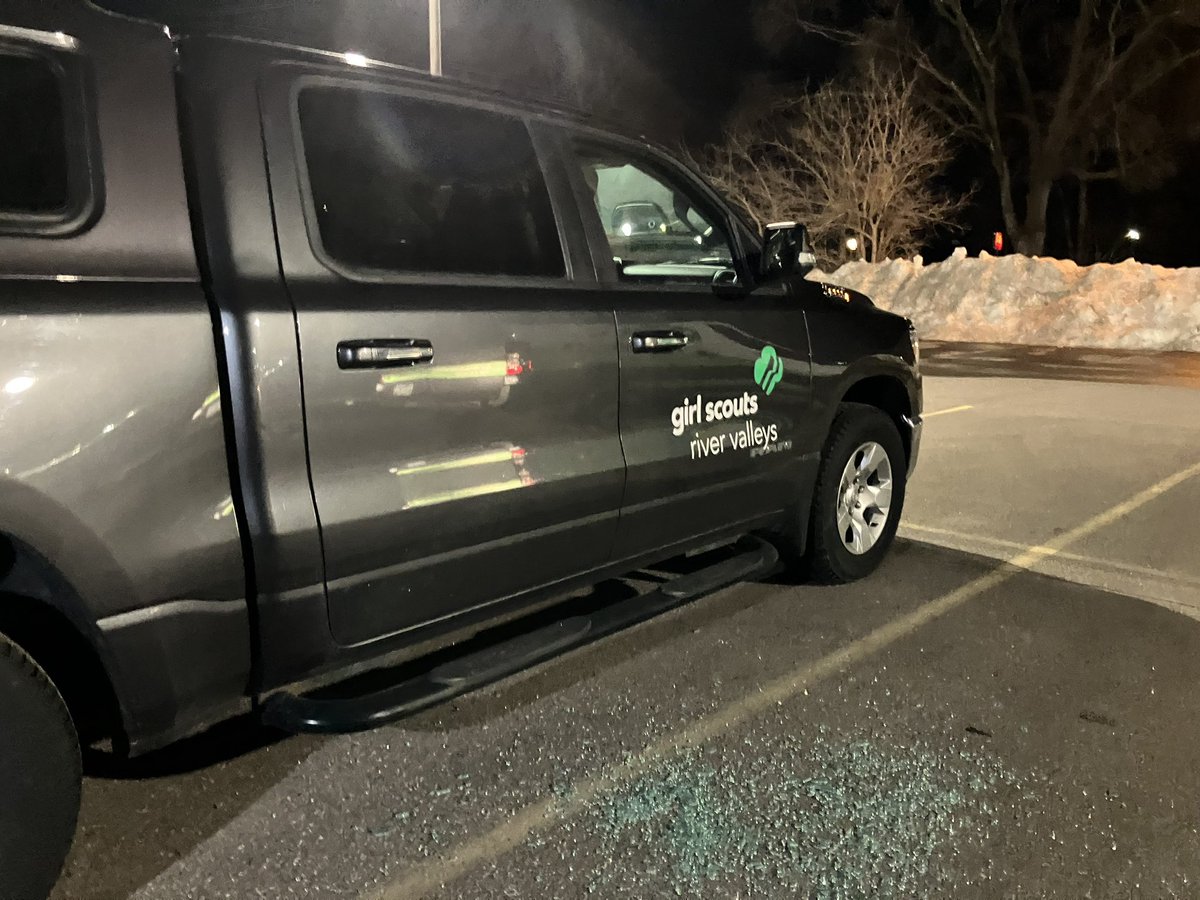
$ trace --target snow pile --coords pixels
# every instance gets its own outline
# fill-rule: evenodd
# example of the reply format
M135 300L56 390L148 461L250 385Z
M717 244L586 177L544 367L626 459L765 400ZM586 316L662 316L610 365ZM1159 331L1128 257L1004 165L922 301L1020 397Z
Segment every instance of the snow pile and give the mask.
M1200 268L1172 269L1128 261L1083 267L1069 261L1019 256L993 257L986 253L971 259L961 247L950 260L925 266L920 257L878 263L850 262L831 275L815 272L812 277L864 292L881 307L912 317L923 337L938 340L1014 343L1111 348L1200 351Z

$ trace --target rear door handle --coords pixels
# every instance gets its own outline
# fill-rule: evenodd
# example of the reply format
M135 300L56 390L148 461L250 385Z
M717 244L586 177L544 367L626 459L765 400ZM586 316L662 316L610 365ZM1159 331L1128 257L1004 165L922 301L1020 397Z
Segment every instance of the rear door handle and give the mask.
M432 362L434 354L431 342L423 339L365 339L342 341L337 344L337 358L339 369L368 369L409 366Z
M677 331L650 331L634 333L631 338L631 345L633 352L645 353L666 352L682 349L688 345L689 339L687 335Z

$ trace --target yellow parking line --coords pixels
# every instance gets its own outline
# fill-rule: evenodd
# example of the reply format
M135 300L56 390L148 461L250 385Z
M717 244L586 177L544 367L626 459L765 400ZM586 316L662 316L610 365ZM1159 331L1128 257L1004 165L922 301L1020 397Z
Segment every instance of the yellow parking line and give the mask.
M926 419L933 417L955 413L974 409L974 405L963 405L923 414L923 418Z
M528 805L488 831L429 861L417 864L388 885L367 895L373 900L417 900L459 878L481 865L516 849L532 835L580 813L599 794L626 783L660 764L664 758L707 742L809 688L883 650L927 624L1017 576L1037 562L1058 555L1065 547L1103 528L1200 473L1200 462L1160 481L1041 546L1027 548L993 570L885 624L829 654L762 685L755 694L746 695L676 731L655 740L636 755L573 784L564 797L553 795Z

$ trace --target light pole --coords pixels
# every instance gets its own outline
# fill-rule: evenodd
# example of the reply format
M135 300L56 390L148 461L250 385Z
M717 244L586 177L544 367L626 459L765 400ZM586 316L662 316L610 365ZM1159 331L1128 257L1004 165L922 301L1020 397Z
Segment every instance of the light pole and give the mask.
M429 0L429 70L431 75L440 77L443 73L442 61L441 0Z

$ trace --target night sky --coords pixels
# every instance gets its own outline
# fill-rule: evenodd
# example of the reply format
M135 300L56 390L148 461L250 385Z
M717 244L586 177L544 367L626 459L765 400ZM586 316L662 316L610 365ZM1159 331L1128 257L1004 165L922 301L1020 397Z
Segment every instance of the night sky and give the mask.
M450 76L586 110L628 133L645 134L667 144L711 140L744 91L765 79L778 83L816 83L836 72L841 50L817 39L799 39L773 58L757 45L745 0L443 0L444 70ZM340 50L351 50L423 69L427 63L427 0L105 0L110 7L149 13L181 30L215 29ZM1139 259L1169 265L1200 265L1200 245L1194 220L1200 205L1200 126L1200 68L1199 64L1176 78L1162 114L1190 129L1191 139L1180 147L1179 173L1160 189L1137 194L1109 185L1093 190L1093 221L1102 246L1134 225L1144 236L1136 251ZM949 190L976 188L976 201L957 234L936 235L926 255L937 259L960 241L973 251L990 246L992 231L1002 228L990 168L967 147L946 181ZM1064 255L1062 199L1052 197L1047 253Z

